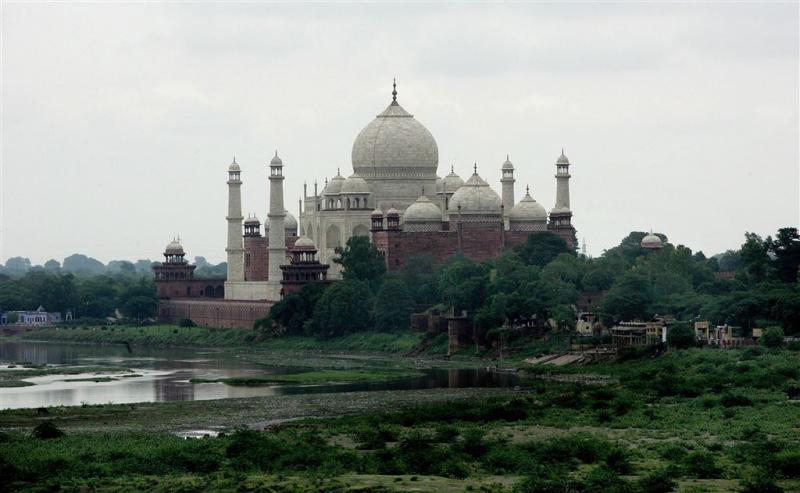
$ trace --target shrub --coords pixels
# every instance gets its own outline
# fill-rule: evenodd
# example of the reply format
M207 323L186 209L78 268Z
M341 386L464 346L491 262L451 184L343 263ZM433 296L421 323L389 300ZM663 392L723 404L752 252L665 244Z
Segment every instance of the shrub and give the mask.
M710 453L706 451L699 451L688 454L683 461L684 469L687 476L702 479L714 479L718 477L721 471L717 465L714 456Z
M437 427L435 431L435 435L434 440L441 443L451 443L455 442L458 437L460 433L457 427L453 425L448 424L444 424Z
M721 397L720 402L723 406L727 408L731 407L744 406L753 406L753 401L749 398L743 395L730 392L727 392Z
M759 473L756 477L742 481L741 486L742 486L741 493L783 493L784 490L775 484L774 479L763 473Z
M764 332L761 338L761 343L764 347L771 348L779 348L783 345L783 341L785 336L783 329L780 327L768 327Z
M184 318L179 321L178 326L184 328L196 327L196 325L192 320L187 318Z
M653 472L641 478L638 482L639 489L643 492L652 493L671 493L677 486L677 482L673 479L676 475L674 470L669 467Z
M685 349L696 345L696 340L694 330L689 324L683 323L677 323L668 328L667 334L667 343L670 348Z
M54 439L59 438L65 436L65 433L55 425L52 421L48 420L43 422L36 426L33 430L33 437L44 440L49 439Z
M800 449L796 449L776 453L773 460L774 467L782 476L789 478L800 478Z
M623 474L624 475L632 473L633 470L628 451L618 446L612 446L605 454L604 462L607 468L619 474Z
M623 478L616 472L605 467L601 466L593 469L585 478L583 488L583 493L633 493L634 489L632 484Z

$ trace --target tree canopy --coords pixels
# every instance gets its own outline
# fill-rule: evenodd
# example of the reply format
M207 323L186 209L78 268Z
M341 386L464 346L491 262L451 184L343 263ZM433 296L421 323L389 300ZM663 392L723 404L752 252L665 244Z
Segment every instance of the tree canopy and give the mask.
M374 286L380 283L382 277L386 271L386 266L384 258L366 236L354 236L349 238L344 248L338 246L335 250L337 256L333 261L342 266L343 270L342 275L345 280L353 280L362 281Z

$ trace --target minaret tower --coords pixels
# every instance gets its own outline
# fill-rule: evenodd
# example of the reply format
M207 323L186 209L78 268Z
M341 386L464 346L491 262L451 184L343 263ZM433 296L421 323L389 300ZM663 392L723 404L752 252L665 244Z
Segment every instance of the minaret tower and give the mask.
M508 221L507 218L508 214L515 205L514 194L514 185L515 181L514 176L514 167L510 160L508 154L506 160L501 167L502 175L501 181L502 187L502 203L504 211L504 221L507 225Z
M556 166L557 170L555 176L557 183L557 189L556 202L554 207L550 213L550 218L548 229L564 239L570 249L577 250L578 244L574 229L571 222L572 214L570 207L569 184L569 180L571 176L569 170L570 163L562 148L562 152L556 162Z
M241 190L240 167L236 162L234 157L233 161L228 169L228 182L227 180L229 194L228 201L228 211L226 219L228 224L227 246L226 250L227 254L227 281L244 281L243 260L242 219L243 220L241 205Z
M268 275L268 282L279 286L283 276L280 266L286 262L286 252L284 222L285 214L283 195L283 183L284 177L282 171L284 165L276 152L270 163L270 173L269 177L270 189L270 207L268 215L269 228L268 249L268 260L269 264Z

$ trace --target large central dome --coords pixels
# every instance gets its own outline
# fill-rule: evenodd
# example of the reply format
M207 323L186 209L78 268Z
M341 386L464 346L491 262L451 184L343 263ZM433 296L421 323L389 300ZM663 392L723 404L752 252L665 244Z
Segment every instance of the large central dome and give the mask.
M352 149L352 160L353 170L370 184L377 207L384 209L391 207L403 209L417 199L424 187L425 193L434 196L438 161L438 147L432 134L397 102L395 89L391 104L371 122L363 128L355 140Z

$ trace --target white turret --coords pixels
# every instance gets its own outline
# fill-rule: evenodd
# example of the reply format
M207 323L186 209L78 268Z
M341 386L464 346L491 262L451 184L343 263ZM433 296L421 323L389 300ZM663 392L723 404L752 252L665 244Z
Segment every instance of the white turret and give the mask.
M557 214L564 213L564 214L571 213L570 206L569 183L570 176L569 169L570 163L568 159L565 155L562 148L562 152L556 163L557 171L555 176L557 180L557 189L556 204L552 211L552 212Z
M501 180L502 190L502 201L504 213L504 220L507 230L508 228L508 216L510 212L515 205L514 194L514 186L515 182L514 175L514 167L507 154L507 158L501 168L502 176Z
M280 266L286 262L286 254L284 222L286 215L283 197L283 183L284 177L282 172L283 164L276 151L275 156L270 163L270 173L269 177L270 189L270 207L268 215L269 230L268 249L269 264L268 279L269 284L279 283L283 277Z
M228 181L227 181L229 193L228 202L228 213L226 218L228 225L228 234L226 251L227 253L227 281L244 281L243 259L242 221L243 219L241 208L241 181L240 176L241 170L234 157L232 164L228 167Z

